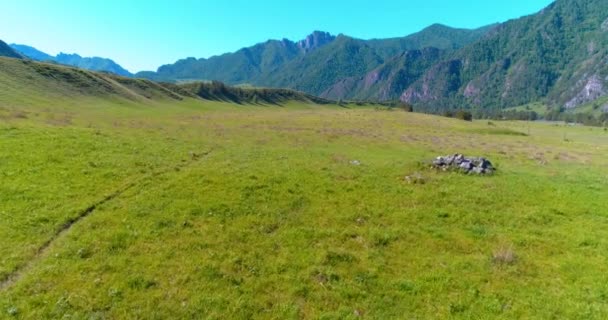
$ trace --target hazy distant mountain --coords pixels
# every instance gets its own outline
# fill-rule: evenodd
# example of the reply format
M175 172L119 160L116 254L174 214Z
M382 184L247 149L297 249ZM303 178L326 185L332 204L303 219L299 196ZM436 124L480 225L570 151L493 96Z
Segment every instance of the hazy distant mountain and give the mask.
M30 46L24 45L14 44L9 45L16 51L21 53L23 55L31 59L39 61L51 61L55 58L54 57L36 49L36 48Z
M1 40L0 41L0 56L15 58L22 58L22 56L17 52L11 48L11 47Z
M131 76L132 74L110 59L105 58L93 57L82 57L76 54L67 54L61 53L55 57L54 61L59 62L57 63L78 67L84 69L95 71L101 71L110 72L118 75L125 76Z
M406 50L422 49L428 46L446 50L457 49L476 40L488 31L488 27L476 30L455 29L440 25L434 25L415 34L402 38L362 40L342 35L335 37L326 32L316 31L303 40L296 42L288 40L271 40L231 53L206 59L189 58L159 68L157 72L141 72L135 76L164 81L197 80L217 80L232 84L251 84L259 86L285 87L304 91L314 94L321 94L338 81L348 77L361 76Z
M39 61L50 61L66 65L73 66L84 69L95 71L103 71L112 73L123 76L131 76L132 74L110 59L95 57L87 58L89 57L82 57L76 54L67 54L61 53L56 56L52 56L41 51L31 46L15 44L11 44L12 48L28 58Z

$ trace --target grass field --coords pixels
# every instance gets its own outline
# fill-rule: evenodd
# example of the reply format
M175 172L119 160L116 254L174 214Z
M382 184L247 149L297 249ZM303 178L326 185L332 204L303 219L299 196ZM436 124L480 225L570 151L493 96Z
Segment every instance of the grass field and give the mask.
M533 111L540 115L544 115L548 110L548 107L544 104L540 102L536 102L532 103L516 107L505 109L508 111Z
M599 128L560 126L542 123L498 122L466 122L426 115L294 102L276 106L253 106L187 99L177 101L162 99L147 102L60 95L25 92L17 86L0 94L0 318L31 319L314 319L559 318L603 319L608 312L608 133ZM438 156L457 152L489 157L500 170L491 178L431 171L424 163ZM423 177L419 184L409 184L403 177L417 173Z

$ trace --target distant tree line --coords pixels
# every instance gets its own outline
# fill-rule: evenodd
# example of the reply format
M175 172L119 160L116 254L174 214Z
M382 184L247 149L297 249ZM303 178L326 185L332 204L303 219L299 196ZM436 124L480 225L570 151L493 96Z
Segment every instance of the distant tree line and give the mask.
M588 113L565 113L560 110L554 110L549 112L545 115L545 119L549 121L562 121L570 123L577 123L586 125L591 126L597 126L608 127L608 113L603 113L597 117L592 114Z
M568 113L563 110L558 109L550 111L542 115L534 111L526 110L510 110L488 109L477 109L473 110L461 109L449 109L439 112L428 112L428 113L440 115L447 117L470 121L474 119L503 120L530 121L544 120L551 121L562 121L570 123L575 123L592 126L608 127L608 113L603 113L597 117L590 113Z
M535 121L541 118L537 112L533 111L506 110L505 110L486 109L488 110L476 110L473 112L476 119L501 120L510 120L531 121Z
M539 119L539 115L533 111L524 111L502 110L488 110L480 109L476 110L456 109L448 109L439 113L433 112L433 114L438 114L445 117L454 118L467 121L471 121L474 119L503 120L525 120L534 121Z
M470 111L464 110L460 109L462 110L447 110L442 113L442 116L451 118L455 118L461 120L468 121L472 121L473 119L473 115Z

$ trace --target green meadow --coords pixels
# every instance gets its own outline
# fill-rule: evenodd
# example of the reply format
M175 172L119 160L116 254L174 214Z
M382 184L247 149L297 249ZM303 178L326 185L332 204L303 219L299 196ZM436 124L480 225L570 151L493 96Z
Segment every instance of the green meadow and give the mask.
M319 105L309 101L286 101L276 105L165 98L127 99L82 87L78 91L37 78L41 74L2 62L5 70L0 78L0 181L0 319L483 319L562 318L603 319L608 312L608 133L601 128L546 123L465 121L365 106ZM427 163L436 156L455 153L488 157L498 169L497 175L483 177L431 170ZM417 183L407 183L408 175L418 175Z

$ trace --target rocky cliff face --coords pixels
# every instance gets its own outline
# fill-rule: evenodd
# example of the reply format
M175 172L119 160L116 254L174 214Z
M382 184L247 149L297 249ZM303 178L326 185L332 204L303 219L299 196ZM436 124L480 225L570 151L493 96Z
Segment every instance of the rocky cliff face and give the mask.
M336 39L336 37L327 32L315 31L306 37L306 39L299 41L297 44L298 47L306 52L309 52L330 43Z
M594 75L585 80L581 90L578 94L565 104L565 109L570 109L574 108L579 105L596 100L597 99L606 94L606 93L602 79L598 75Z

